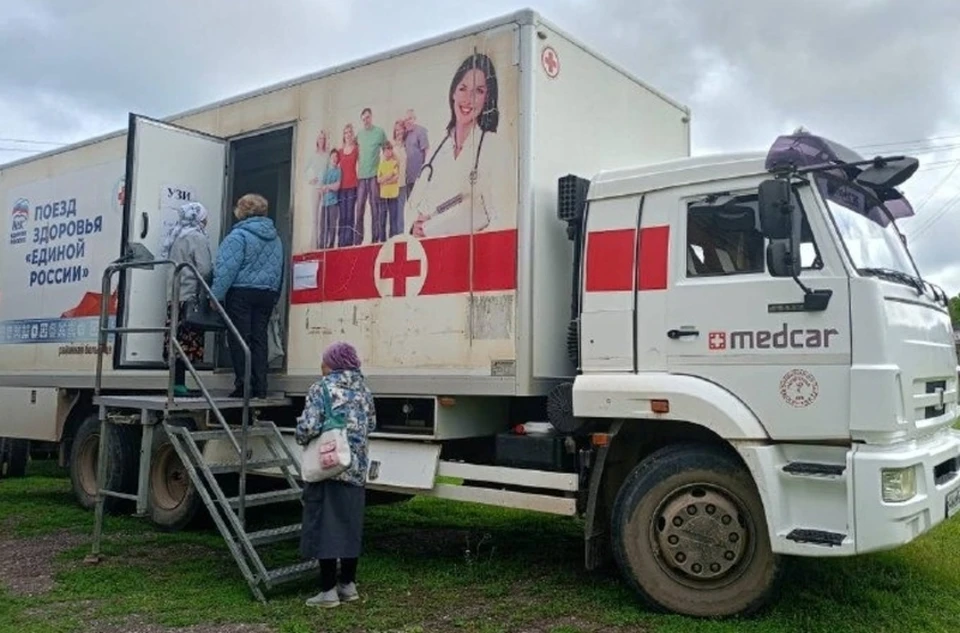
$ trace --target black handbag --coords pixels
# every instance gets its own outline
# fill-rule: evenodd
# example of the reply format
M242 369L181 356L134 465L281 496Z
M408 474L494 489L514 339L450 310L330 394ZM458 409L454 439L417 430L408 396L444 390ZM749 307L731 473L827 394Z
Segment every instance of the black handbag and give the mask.
M226 326L219 313L212 307L208 301L204 301L197 297L186 302L181 319L184 325L189 328L206 332L217 332L225 330Z

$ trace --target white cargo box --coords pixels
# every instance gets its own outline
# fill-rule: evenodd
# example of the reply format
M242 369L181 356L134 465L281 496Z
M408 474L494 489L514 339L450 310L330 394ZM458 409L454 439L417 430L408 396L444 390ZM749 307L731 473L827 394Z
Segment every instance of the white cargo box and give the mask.
M278 374L270 386L301 394L317 375L323 348L337 339L356 344L375 389L382 394L537 395L574 370L565 352L573 269L573 249L556 214L557 178L572 172L587 178L604 169L683 157L689 155L689 112L606 61L529 11L503 18L160 121L131 116L131 130L5 166L0 171L0 194L13 214L0 270L0 386L75 386L92 384L101 274L104 266L121 252L123 240L139 242L159 254L164 228L181 200L199 200L212 210L210 231L214 247L233 221L231 212L237 196L253 191L266 196L290 254L280 320L285 354L274 362ZM117 310L124 326L162 325L165 315L164 272L137 271L119 290ZM111 385L148 385L163 367L161 336L139 335L116 350ZM378 199L377 172L389 174L394 164L379 147L385 138L404 150L394 154L402 190ZM338 150L341 188L328 210L318 188L329 175L331 150ZM227 367L227 355L208 344L209 361ZM343 151L350 136L360 139L355 152Z

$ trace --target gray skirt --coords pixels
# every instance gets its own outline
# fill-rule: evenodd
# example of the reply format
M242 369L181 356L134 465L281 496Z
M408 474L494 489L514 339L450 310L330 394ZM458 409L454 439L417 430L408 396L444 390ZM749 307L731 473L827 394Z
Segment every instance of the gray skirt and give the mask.
M303 559L327 559L358 558L361 552L365 506L365 488L337 481L329 480L315 483L304 482L302 497L304 502L300 550Z

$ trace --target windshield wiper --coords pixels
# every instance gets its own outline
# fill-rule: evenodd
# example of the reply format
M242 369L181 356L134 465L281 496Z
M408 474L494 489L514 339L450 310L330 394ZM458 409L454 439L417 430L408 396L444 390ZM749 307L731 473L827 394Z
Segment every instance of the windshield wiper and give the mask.
M900 282L916 289L919 295L924 295L923 281L915 277L904 272L888 268L876 267L867 267L865 268L858 268L859 272L865 274L884 278Z

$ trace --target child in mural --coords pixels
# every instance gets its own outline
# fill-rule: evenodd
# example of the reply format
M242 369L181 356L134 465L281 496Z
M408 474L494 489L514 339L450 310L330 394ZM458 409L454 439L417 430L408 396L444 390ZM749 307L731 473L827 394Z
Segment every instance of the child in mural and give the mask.
M400 189L400 168L394 152L394 145L389 141L385 141L383 148L383 155L379 163L377 176L380 198L379 204L380 212L374 213L373 242L382 242L402 232L402 216L398 205ZM389 222L389 234L387 231Z
M341 174L340 188L338 193L340 214L339 218L337 247L345 247L360 243L359 235L355 235L355 208L357 200L358 180L358 174L357 170L359 151L352 124L346 124L343 130L342 145L339 155Z
M315 198L314 207L314 217L312 241L313 247L318 249L323 248L323 233L322 222L324 202L324 187L323 180L328 169L330 157L327 134L325 130L321 130L318 134L315 144L315 152L308 165L309 182L314 188Z
M329 164L324 175L320 191L322 196L322 208L321 229L322 243L318 244L318 248L325 249L332 249L336 244L340 216L339 193L342 176L342 172L339 164L340 152L335 149L330 153Z
M450 114L444 137L421 170L414 191L409 194L406 215L411 234L418 237L464 234L491 229L497 219L492 193L497 183L492 182L492 171L509 162L510 155L496 134L499 122L497 77L492 60L484 54L476 52L461 63L453 76L447 96Z
M403 211L406 199L406 175L407 163L405 143L407 132L403 118L395 122L393 130L393 153L396 159L399 170L399 191L397 207L402 223ZM391 232L390 237L396 234Z

